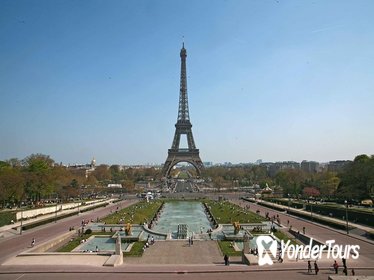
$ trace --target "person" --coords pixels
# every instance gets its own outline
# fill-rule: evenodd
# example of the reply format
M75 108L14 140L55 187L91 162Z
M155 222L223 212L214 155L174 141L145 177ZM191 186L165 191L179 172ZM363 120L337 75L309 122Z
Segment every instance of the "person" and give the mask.
M155 242L153 235L151 238L151 244L152 246Z
M352 268L351 272L352 276L355 276L355 270Z
M346 267L346 259L344 258L342 258L342 261L343 267Z
M347 277L348 273L346 265L343 269L343 272Z
M338 274L338 270L339 266L336 260L335 260L333 265L334 271L335 269L335 274Z
M315 274L318 275L319 269L319 268L316 261L314 262Z
M311 273L312 271L311 263L309 259L308 261L308 273Z
M225 265L228 266L229 266L229 258L227 254L225 254L224 259Z
M303 228L303 234L305 234L305 225Z
M35 241L35 238L32 238L31 245L31 247L34 247L35 243L36 239Z

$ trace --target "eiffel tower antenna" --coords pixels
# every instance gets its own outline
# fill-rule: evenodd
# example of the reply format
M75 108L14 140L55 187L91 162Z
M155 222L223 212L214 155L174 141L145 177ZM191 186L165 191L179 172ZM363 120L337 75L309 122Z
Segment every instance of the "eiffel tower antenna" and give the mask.
M187 162L193 165L197 172L198 176L200 176L203 165L199 155L199 149L196 148L192 132L192 125L190 121L189 112L188 102L187 87L186 64L187 51L184 46L184 35L183 38L183 42L181 52L180 50L181 64L180 89L179 102L177 122L174 127L176 128L172 145L171 149L168 150L168 156L164 165L163 170L163 176L168 177L173 166L180 162ZM180 149L180 139L181 135L186 135L187 139L188 147L187 149Z

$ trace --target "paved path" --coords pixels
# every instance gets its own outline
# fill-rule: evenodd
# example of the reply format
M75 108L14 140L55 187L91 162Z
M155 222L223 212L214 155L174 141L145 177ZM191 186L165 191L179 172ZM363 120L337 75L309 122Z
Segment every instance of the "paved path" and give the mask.
M216 241L194 241L193 245L189 246L187 241L172 240L174 241L158 241L153 245L152 245L146 250L141 258L127 258L124 260L126 264L153 264L151 265L160 264L223 264L223 257Z
M365 241L361 239L356 238L353 236L347 235L333 229L295 217L291 216L280 211L275 210L262 206L256 204L251 202L240 200L232 201L242 206L249 205L250 207L249 211L255 212L259 209L261 217L266 215L264 214L268 211L270 216L279 215L282 226L287 226L287 219L290 225L292 225L293 229L297 229L301 232L303 227L307 228L306 229L306 234L320 241L324 242L327 240L335 240L337 244L347 245L345 244L354 245L360 245L360 254L359 259L355 261L355 265L374 268L374 244ZM349 260L347 262L349 265Z
M46 280L52 279L56 280L69 279L92 280L100 280L105 279L118 280L123 279L130 280L146 280L150 279L179 280L191 280L195 279L214 280L237 280L252 279L261 280L276 279L299 280L309 279L318 280L327 280L329 275L333 275L328 271L322 271L317 275L307 274L305 270L287 271L256 271L234 272L229 269L232 267L222 267L222 270L215 272L210 272L206 273L197 271L187 271L182 267L175 266L173 271L165 273L151 272L150 274L147 270L133 274L125 271L126 270L121 271L114 269L112 271L100 272L90 272L76 273L72 272L68 273L64 272L46 273L27 273L5 274L0 274L0 280ZM370 271L357 271L356 276L364 275L374 275L374 270ZM371 278L367 278L364 280L372 280L373 276ZM343 279L351 280L350 278L344 277Z
M115 210L117 206L121 208L126 207L136 202L138 200L126 200L128 201L123 201L117 204L112 204L106 207L96 209L73 216L57 221L57 223L52 223L48 224L25 231L24 230L22 235L16 235L1 239L0 244L0 265L7 259L18 254L26 249L30 248L32 238L36 238L36 245L49 240L68 231L69 227L79 228L81 224L82 219L94 220L98 217L106 216L110 214L110 210Z
M257 200L263 203L269 204L284 209L284 211L290 209L290 211L298 212L306 215L310 215L310 211L307 211L303 209L288 208L290 207L284 205L272 203L272 202L261 200ZM346 225L346 221L336 218L334 218L323 215L318 214L314 212L312 213L313 217L317 217L334 222L340 224L344 226ZM351 222L348 220L349 226L351 226L359 229L365 232L368 232L373 231L373 228L368 226L363 225ZM314 204L310 204L313 205L314 207ZM319 205L318 203L317 206ZM374 214L373 217L374 219Z

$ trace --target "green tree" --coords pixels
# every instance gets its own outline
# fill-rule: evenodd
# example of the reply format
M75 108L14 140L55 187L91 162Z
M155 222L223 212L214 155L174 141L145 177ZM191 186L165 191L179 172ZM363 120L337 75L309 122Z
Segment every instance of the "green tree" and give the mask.
M25 190L28 195L31 199L35 201L39 201L43 197L45 197L55 192L55 188L52 173L54 162L50 157L42 154L32 154L24 160L25 172L25 180L26 178L25 186Z
M374 191L374 156L370 157L366 155L357 155L353 162L349 164L341 174L339 174L341 181L339 185L337 195L343 198L352 198L360 200L363 199L372 198Z

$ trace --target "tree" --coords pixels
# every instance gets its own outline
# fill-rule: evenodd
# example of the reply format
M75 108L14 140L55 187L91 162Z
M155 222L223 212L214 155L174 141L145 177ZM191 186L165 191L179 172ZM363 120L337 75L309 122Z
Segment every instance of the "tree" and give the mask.
M303 190L303 192L304 196L309 197L318 197L320 195L320 191L317 188L313 187L305 187Z
M289 194L296 195L300 194L301 189L301 185L306 179L306 175L303 171L295 169L286 169L281 171L276 174L275 179L276 183L283 188L283 191L285 196Z
M21 172L18 168L13 168L9 166L5 168L0 168L0 198L2 201L4 206L7 200L8 201L16 204L21 201L24 195L24 179Z
M341 181L338 188L338 196L345 199L350 198L361 200L362 199L372 198L374 191L374 156L370 157L366 155L357 155L353 162L349 164L341 174L339 174Z
M52 194L55 190L53 183L52 170L54 162L50 157L42 154L33 154L28 157L24 159L25 173L25 177L26 181L25 186L25 190L29 197L34 200L39 201L43 197Z
M101 181L110 180L112 176L111 177L111 173L109 169L109 166L107 165L101 164L103 165L98 166L92 173L98 181Z

